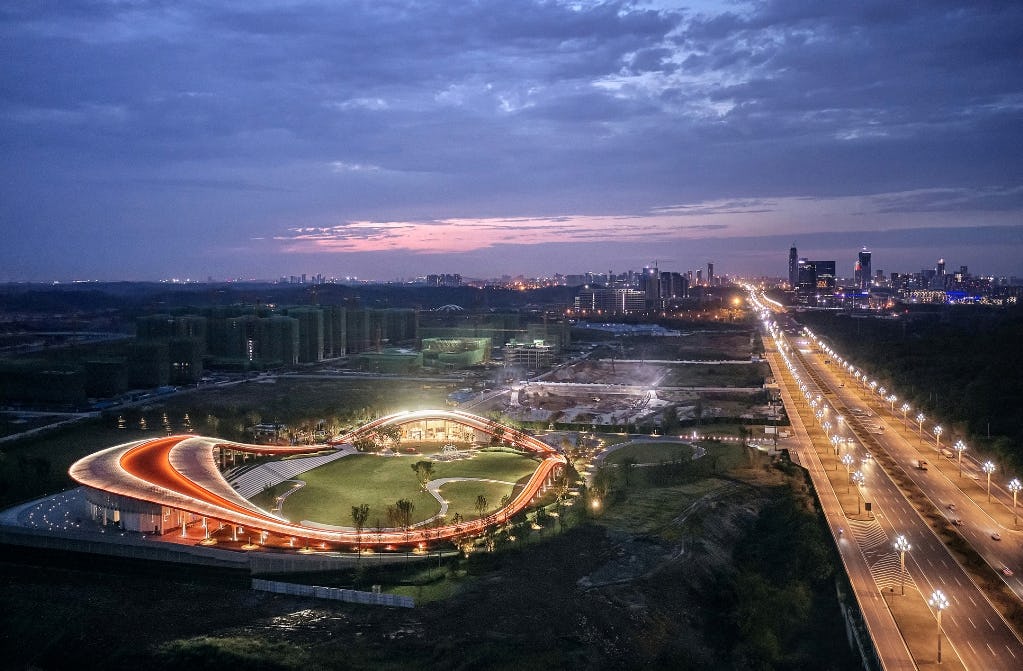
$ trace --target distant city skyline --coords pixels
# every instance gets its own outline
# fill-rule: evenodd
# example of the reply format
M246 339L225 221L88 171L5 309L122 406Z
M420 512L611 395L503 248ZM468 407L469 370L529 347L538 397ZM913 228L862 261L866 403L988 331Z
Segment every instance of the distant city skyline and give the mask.
M222 1L210 3L17 3L0 12L0 227L0 282L232 277L273 278L301 271L382 280L450 271L470 278L640 268L654 261L679 272L715 261L717 274L786 276L786 254L794 238L802 256L835 260L838 276L851 276L858 248L871 248L874 268L913 272L941 259L992 275L1023 276L1023 9L1021 3L887 3L793 3L786 0L423 2L407 8L381 3Z

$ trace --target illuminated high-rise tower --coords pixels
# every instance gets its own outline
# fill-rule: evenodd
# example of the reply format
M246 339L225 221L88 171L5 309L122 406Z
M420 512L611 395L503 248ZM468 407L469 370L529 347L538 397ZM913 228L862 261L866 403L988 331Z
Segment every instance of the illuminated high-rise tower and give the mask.
M788 279L790 288L796 289L799 279L799 272L798 253L794 241L793 245L790 249L788 263Z
M861 290L867 290L871 284L871 252L864 246L858 254L854 278L857 288Z

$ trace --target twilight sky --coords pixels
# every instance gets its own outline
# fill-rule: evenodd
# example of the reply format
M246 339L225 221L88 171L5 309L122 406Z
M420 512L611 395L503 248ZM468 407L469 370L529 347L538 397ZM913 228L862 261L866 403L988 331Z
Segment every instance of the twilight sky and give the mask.
M860 246L874 250L874 269L916 271L943 256L950 268L1023 277L1023 4L1017 0L782 0L744 1L315 0L0 0L0 280L269 278L304 273L386 279L452 271L470 277L636 269L657 260L662 270L687 270L714 261L716 272L784 275L789 245L795 240L803 257L837 260L840 275L850 275Z

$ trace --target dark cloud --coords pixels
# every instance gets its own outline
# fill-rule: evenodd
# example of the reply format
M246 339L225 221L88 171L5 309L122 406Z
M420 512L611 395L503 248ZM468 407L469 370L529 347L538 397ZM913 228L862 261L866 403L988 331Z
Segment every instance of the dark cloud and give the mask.
M205 2L65 0L0 6L0 222L20 237L0 258L12 279L59 277L68 262L44 243L63 233L68 239L105 240L113 257L141 254L138 246L172 228L191 244L164 244L165 257L139 266L165 275L184 262L232 263L238 240L279 237L300 226L331 227L345 221L421 221L480 217L637 216L681 203L678 213L740 216L751 233L778 213L772 199L880 196L866 214L973 213L1019 214L1023 166L1023 6L1019 2L881 1L822 3L776 0L672 10L639 2L361 1L284 3L268 0ZM116 275L105 250L92 255L94 275ZM792 230L828 230L830 219L800 217ZM271 275L290 270L300 256L270 257ZM317 264L348 264L357 259L321 257ZM32 248L41 250L30 265L21 261ZM516 257L508 256L503 271L515 272ZM1023 273L1018 261L1005 270ZM204 266L195 275L218 274Z

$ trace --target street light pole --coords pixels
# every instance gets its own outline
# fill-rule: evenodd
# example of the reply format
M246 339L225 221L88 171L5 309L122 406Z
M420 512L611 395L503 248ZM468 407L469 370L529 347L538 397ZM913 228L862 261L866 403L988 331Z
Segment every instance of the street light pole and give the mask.
M949 602L947 598L941 590L935 590L932 594L928 602L931 607L936 609L937 613L938 644L937 651L937 662L940 664L942 660L941 650L942 634L941 619L942 611L949 606Z
M1015 478L1009 482L1008 487L1013 496L1014 527L1017 525L1017 512L1016 508L1017 500L1017 494L1023 487L1023 485L1018 478Z
M865 480L864 474L861 471L857 471L852 474L851 478L853 482L857 485L857 503L858 507L857 511L857 515L861 514L861 503L860 488L863 484Z
M894 549L900 553L900 591L903 596L905 593L904 585L905 583L905 554L912 549L912 547L905 535L900 535L895 538Z
M849 491L850 471L851 464L853 463L853 457L847 453L841 456L841 463L846 467L847 475L847 492Z
M940 436L943 432L943 428L939 425L933 428L933 432L935 436L936 444L936 450L940 459Z
M982 469L986 474L987 478L987 499L989 503L991 499L990 493L991 479L992 474L996 469L995 463L988 461L983 464Z
M908 429L908 421L907 414L911 408L911 407L908 403L904 403L900 408L903 414L904 422L904 428Z
M953 447L957 454L959 470L959 478L963 477L962 476L962 454L967 448L966 444L962 440L958 440Z
M916 417L916 421L918 422L918 435L922 435L922 424L926 418L923 413L919 413Z

